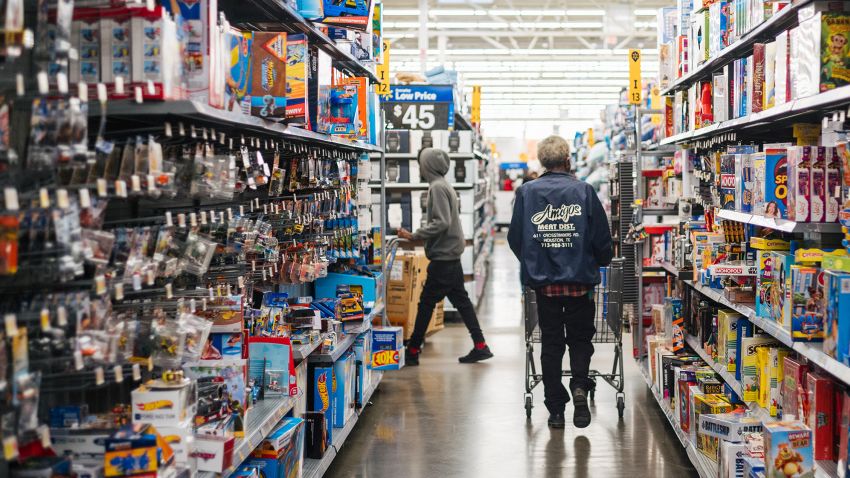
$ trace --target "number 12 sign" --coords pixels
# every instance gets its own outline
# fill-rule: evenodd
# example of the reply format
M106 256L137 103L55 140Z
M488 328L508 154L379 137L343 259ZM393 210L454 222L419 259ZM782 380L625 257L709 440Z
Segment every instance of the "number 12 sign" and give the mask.
M430 85L391 85L389 98L382 102L382 109L384 113L387 129L430 130L445 130L454 126L454 103L452 86Z

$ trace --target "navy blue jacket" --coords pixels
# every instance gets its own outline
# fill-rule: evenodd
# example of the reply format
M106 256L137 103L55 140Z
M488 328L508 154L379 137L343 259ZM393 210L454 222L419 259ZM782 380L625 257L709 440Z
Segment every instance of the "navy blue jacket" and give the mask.
M537 179L522 185L516 192L513 214L508 235L509 245L521 263L521 275L523 284L534 288L552 284L580 284L595 285L601 281L599 267L609 265L613 256L611 234L607 216L592 186L567 173L557 172L548 172Z

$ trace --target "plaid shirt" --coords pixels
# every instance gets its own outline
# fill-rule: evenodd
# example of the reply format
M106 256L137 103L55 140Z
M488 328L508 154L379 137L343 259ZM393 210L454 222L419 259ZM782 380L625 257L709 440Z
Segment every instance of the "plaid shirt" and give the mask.
M584 284L551 284L546 286L545 286L540 289L541 293L549 297L579 297L587 294L594 287Z

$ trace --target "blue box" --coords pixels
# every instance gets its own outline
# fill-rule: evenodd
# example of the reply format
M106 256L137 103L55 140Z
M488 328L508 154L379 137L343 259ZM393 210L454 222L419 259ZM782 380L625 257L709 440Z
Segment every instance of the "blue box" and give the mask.
M770 148L765 151L765 189L764 193L765 211L765 216L775 218L787 218L788 174L788 169L787 150L784 148Z
M312 368L311 380L312 384L312 405L308 410L324 412L326 417L327 444L332 444L333 414L337 385L333 365L317 365Z
M743 355L741 351L742 347L742 339L746 337L753 337L753 325L751 321L741 316L736 323L736 362L735 375L736 379L740 381L742 377L743 366L742 361Z
M371 386L372 380L372 372L369 367L371 358L371 345L372 333L363 333L357 337L353 349L355 356L356 366L357 384L355 396L356 403L362 406L366 397L364 395L367 389Z
M825 334L823 300L823 279L821 270L817 267L794 265L791 269L791 299L792 315L791 334L792 340L810 343L816 343L823 342Z
M252 459L247 463L260 469L260 475L264 478L285 478L302 475L304 434L305 428L303 418L285 417L259 447L252 452Z
M371 350L370 368L373 370L397 370L404 367L403 340L403 327L380 327L372 329L371 334L372 345Z
M354 396L356 384L355 355L349 351L334 363L334 375L336 378L336 393L334 397L333 414L333 426L337 428L342 428L354 414Z
M84 404L80 405L75 405L52 407L49 411L49 426L52 428L77 428L85 421L88 414L88 405Z
M383 275L379 272L371 272L371 276L349 273L329 273L327 277L322 278L315 280L315 296L317 299L329 297L333 298L337 297L337 285L348 285L354 291L361 293L363 298L364 308L371 309L383 302Z
M846 365L850 364L850 273L831 271L824 271L824 299L826 319L826 338L824 344L824 352Z

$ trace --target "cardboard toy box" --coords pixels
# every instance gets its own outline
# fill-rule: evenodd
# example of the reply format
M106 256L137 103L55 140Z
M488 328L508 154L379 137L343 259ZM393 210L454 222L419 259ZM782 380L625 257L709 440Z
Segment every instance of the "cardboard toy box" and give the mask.
M149 474L156 475L159 470L169 465L174 457L172 449L163 439L155 427L147 424L135 424L122 427L104 441L104 477L117 477L130 475Z
M824 271L824 299L826 335L824 345L824 352L847 366L850 361L850 274L842 272Z
M384 299L382 295L383 287L383 275L379 272L373 272L371 276L351 273L329 273L326 277L315 280L315 298L333 298L337 296L337 285L347 285L354 291L361 293L363 300L364 306L369 309L379 306Z
M747 456L746 449L746 445L742 443L734 443L726 441L721 441L720 445L718 478L744 478L742 472L744 465L743 461Z
M850 14L843 12L818 12L810 18L800 21L799 26L791 31L792 60L791 65L795 98L801 98L850 84L850 56L848 52L850 46L844 38L850 21Z
M325 447L333 443L333 436L332 432L333 426L334 406L336 402L336 395L338 388L337 381L335 377L333 365L316 365L311 368L311 380L312 386L310 390L312 399L308 398L309 406L309 411L321 412L325 415L326 439Z
M734 372L736 368L736 359L737 353L736 348L737 322L743 315L728 309L722 309L717 312L718 322L717 353L717 361L721 363L725 363L727 371Z
M371 333L363 333L356 338L353 348L355 356L356 387L355 402L362 407L365 397L365 393L372 384L373 376L372 370L369 368L371 347Z
M397 153L411 153L410 131L406 130L386 130L386 154Z
M803 423L796 421L788 422L770 422L764 424L765 471L767 478L785 478L789 477L802 478L814 478L814 462L812 450L812 438L811 431Z
M802 418L800 409L804 399L803 394L806 393L808 366L803 361L791 356L786 356L783 361L783 374L784 378L782 382L782 407L783 415L791 415Z
M334 398L333 413L333 426L337 428L342 428L354 414L356 382L355 358L354 353L348 352L334 363L334 374L336 381L336 394Z
M758 317L763 318L771 318L770 300L771 288L773 281L773 276L772 271L774 260L774 251L757 250L757 261L759 268L756 280L755 307L755 312Z
M285 417L280 423L259 446L254 450L248 463L260 469L262 478L285 478L301 476L304 456L304 440L305 428L303 418Z
M703 394L695 396L693 413L696 426L696 448L715 462L718 460L719 444L719 439L706 433L701 427L702 419L702 415L727 413L732 411L732 405L727 401L723 395L715 394Z
M373 370L397 370L404 367L403 329L400 327L376 327L371 330L372 338L371 363L370 368Z
M703 434L721 439L725 441L739 443L743 441L744 437L747 433L758 432L762 432L762 420L758 418L749 416L742 412L731 412L733 413L711 414L705 414L700 416L700 429Z
M258 32L253 33L252 52L251 56L250 107L251 115L271 120L282 121L286 119L286 86L287 34L282 32Z
M191 455L197 460L197 469L200 471L206 471L216 473L220 473L231 466L233 462L233 450L236 438L229 437L197 435L195 439L194 448Z
M746 402L752 402L757 401L759 396L758 351L759 347L779 347L780 345L773 337L764 335L748 337L742 338L741 343L741 361L743 368L741 379L741 384L744 396L740 397Z
M794 257L791 253L777 251L774 256L773 269L773 276L770 299L771 314L771 318L786 330L790 330L791 326L792 309L791 304L792 299L791 294L791 267L794 263Z
M809 371L807 375L808 403L810 412L805 421L812 433L812 451L815 460L833 460L834 432L835 423L834 400L834 384L830 378Z
M764 195L765 207L764 216L772 218L787 218L788 170L788 165L787 152L785 148L770 148L765 150L765 188Z
M132 419L134 423L142 423L154 425L171 426L177 423L182 423L196 415L197 399L197 390L192 380L186 379L183 384L171 386L156 386L152 384L143 385L132 391L131 395L133 415Z
M328 447L326 416L323 412L306 412L303 417L305 422L304 454L306 458L317 459L321 459Z
M819 268L799 265L792 265L791 270L791 302L792 313L791 334L792 340L806 342L823 342L825 336L823 291L823 277Z

